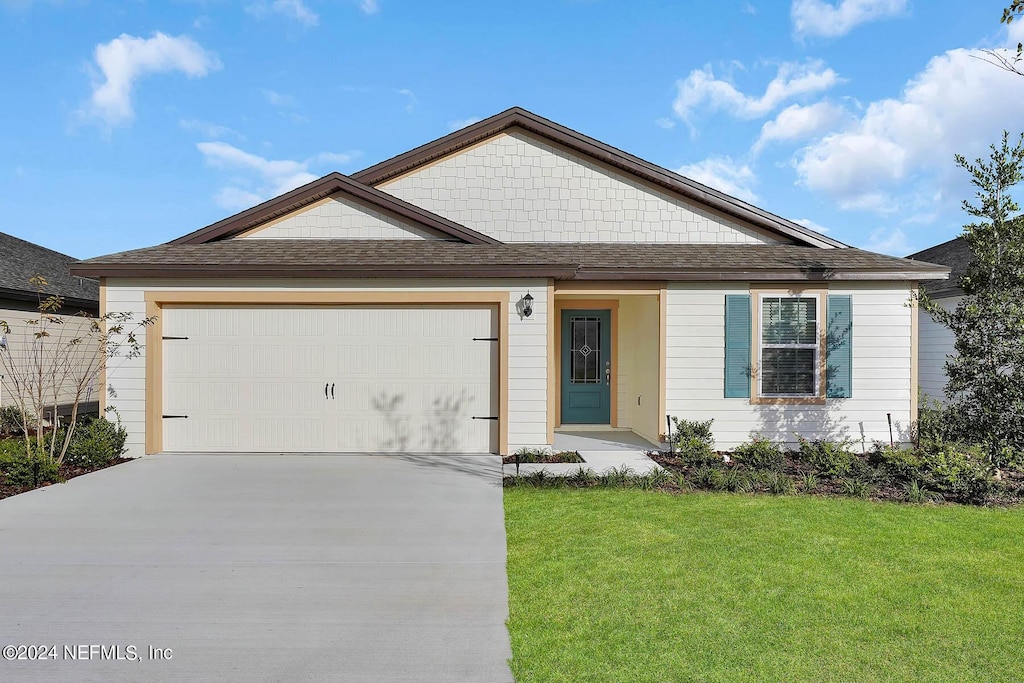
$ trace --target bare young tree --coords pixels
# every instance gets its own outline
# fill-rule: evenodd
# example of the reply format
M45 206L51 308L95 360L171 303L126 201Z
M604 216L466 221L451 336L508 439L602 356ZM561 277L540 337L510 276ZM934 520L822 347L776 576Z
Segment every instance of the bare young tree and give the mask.
M7 320L0 320L0 367L3 371L5 392L11 395L22 418L26 455L47 457L57 465L62 464L75 431L80 405L91 399L99 379L113 359L125 360L140 355L139 331L155 321L150 317L133 324L133 313L113 312L96 317L84 312L63 316L64 298L44 293L48 281L39 274L30 280L38 295L38 314L23 321L23 327L13 328ZM70 418L62 438L58 439L58 407L70 404ZM54 436L47 441L43 417L50 411Z
M999 50L983 50L986 56L984 60L998 67L1015 74L1024 76L1024 44L1019 42L1016 48L1016 53ZM1013 0L1009 6L1003 9L1002 16L1000 22L1009 26L1015 19L1024 15L1024 0Z

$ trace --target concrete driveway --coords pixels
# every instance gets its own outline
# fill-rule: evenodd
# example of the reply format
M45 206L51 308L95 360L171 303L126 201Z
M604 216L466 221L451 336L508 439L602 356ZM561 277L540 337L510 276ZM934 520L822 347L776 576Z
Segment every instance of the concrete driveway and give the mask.
M0 502L0 646L45 646L50 661L0 661L0 680L451 681L512 681L508 666L506 551L498 456L162 455L152 456Z

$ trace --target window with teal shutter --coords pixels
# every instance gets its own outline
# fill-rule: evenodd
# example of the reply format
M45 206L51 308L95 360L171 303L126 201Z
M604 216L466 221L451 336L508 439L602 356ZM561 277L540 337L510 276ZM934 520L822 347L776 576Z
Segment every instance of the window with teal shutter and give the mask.
M726 295L725 306L725 376L724 397L729 398L750 398L750 393L751 325L751 295Z
M829 295L827 301L826 366L827 398L852 398L852 297L848 295Z

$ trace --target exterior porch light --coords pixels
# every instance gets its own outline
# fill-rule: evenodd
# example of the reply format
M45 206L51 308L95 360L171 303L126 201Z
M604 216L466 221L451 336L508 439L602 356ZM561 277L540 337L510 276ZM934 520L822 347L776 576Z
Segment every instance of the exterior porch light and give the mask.
M531 317L533 310L533 303L534 299L528 289L528 293L522 298L522 308L524 317Z

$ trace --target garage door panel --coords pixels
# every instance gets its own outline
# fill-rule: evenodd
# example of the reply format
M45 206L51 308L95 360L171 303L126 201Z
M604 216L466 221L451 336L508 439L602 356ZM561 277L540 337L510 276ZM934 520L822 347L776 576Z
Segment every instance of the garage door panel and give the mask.
M420 307L385 308L354 307L171 309L165 311L164 330L180 330L188 342L164 341L164 413L188 414L188 420L164 420L164 445L168 451L343 452L494 452L497 448L497 423L473 418L497 415L497 344L486 340L496 335L496 317L491 309Z

